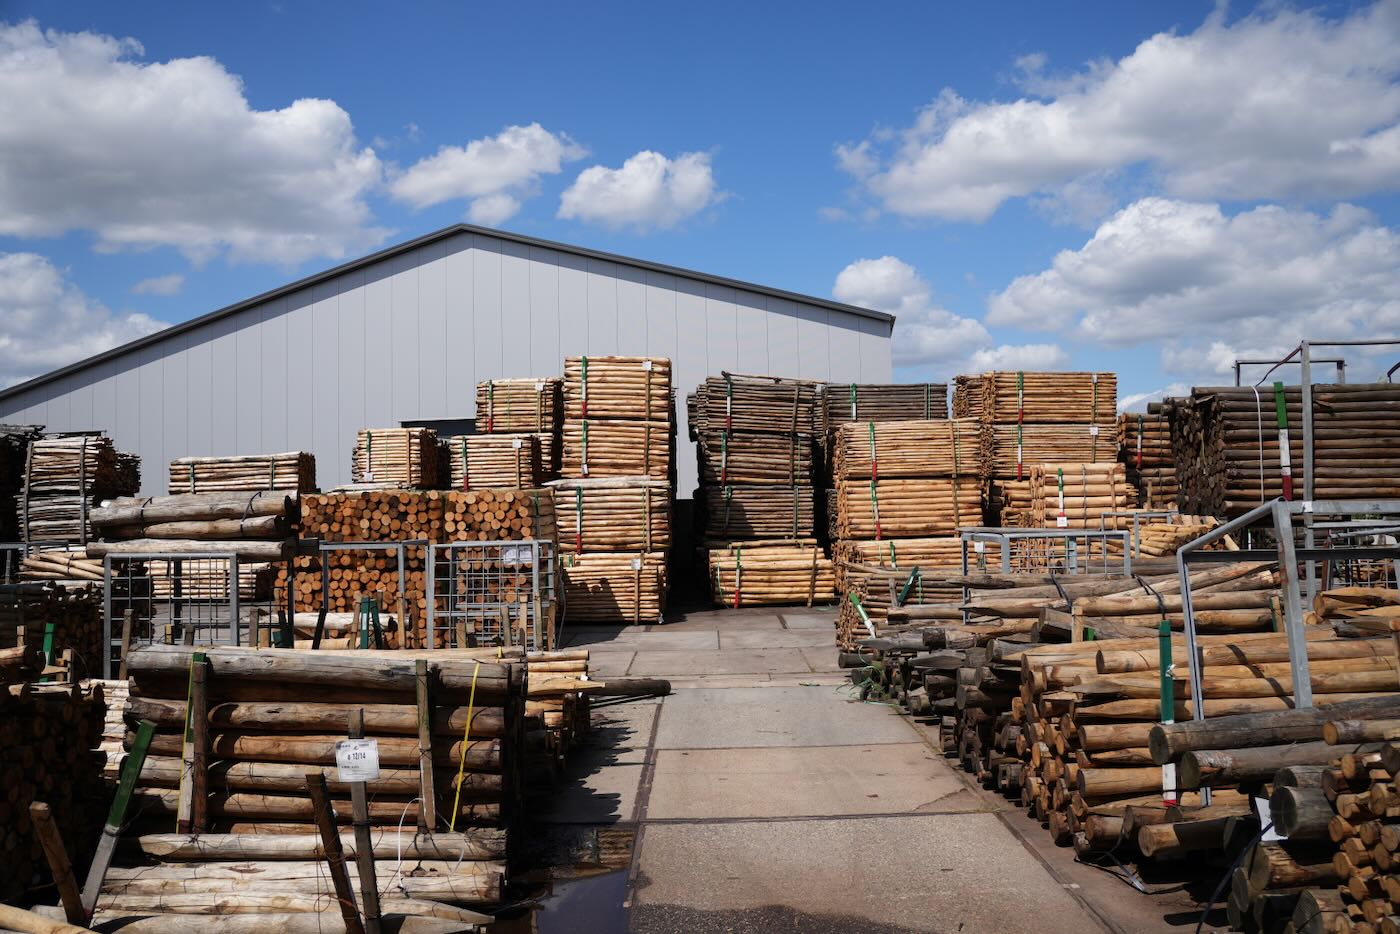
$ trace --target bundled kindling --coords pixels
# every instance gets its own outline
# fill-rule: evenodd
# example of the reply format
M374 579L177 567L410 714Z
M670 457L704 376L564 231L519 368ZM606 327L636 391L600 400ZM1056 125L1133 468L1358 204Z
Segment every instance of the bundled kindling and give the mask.
M563 552L636 551L665 551L671 545L671 506L669 486L664 482L643 477L629 478L601 478L586 480L561 480L551 483L560 547Z
M1118 429L1119 461L1127 467L1129 482L1139 490L1143 505L1150 508L1170 508L1176 505L1178 490L1174 457L1172 449L1170 420L1161 403L1151 403L1146 413L1125 413L1119 416Z
M1269 387L1196 387L1189 397L1166 401L1171 414L1172 442L1180 489L1180 503L1184 512L1235 517L1268 500L1282 496L1300 499L1304 496L1304 437L1301 387L1279 384ZM1315 384L1312 394L1314 499L1392 498L1400 495L1400 384ZM1281 440L1286 437L1288 471L1281 459Z
M821 411L824 432L834 431L844 422L871 422L946 419L948 415L947 385L940 383L906 384L882 384L828 383L823 386Z
M532 434L481 434L448 437L445 441L449 457L451 487L456 490L492 488L534 488L543 485L548 479L539 436Z
M668 583L665 552L594 552L568 555L562 562L565 590L566 618L573 622L622 622L634 624L661 623Z
M417 488L430 489L439 486L439 461L437 433L433 430L425 428L360 429L352 459L352 481L358 484L374 484L385 487Z
M747 606L765 605L829 603L836 593L833 566L820 547L810 543L765 541L751 544L738 543L708 550L708 562L714 600L717 606L736 608Z
M316 488L315 457L305 450L274 454L216 457L183 457L171 461L169 473L169 490L171 494L235 491L285 490L297 492L314 492Z
M563 381L557 377L494 379L478 382L476 388L476 428L478 432L492 434L498 433L515 434L525 433L546 434L557 433L563 419Z
M78 436L35 439L28 447L23 484L17 503L24 540L30 542L69 542L86 543L94 536L89 514L102 500L134 494L140 488L139 457L116 451L109 437L85 434Z

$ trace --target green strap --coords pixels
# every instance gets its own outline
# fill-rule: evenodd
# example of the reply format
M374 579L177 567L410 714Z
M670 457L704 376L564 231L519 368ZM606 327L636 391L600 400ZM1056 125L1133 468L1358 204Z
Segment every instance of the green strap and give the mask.
M54 661L54 646L56 635L56 625L52 620L45 623L42 647L46 667L52 665ZM52 676L46 675L39 680L46 682L50 680Z
M1286 400L1284 383L1280 380L1273 383L1277 426L1281 430L1286 430L1288 427L1288 421Z
M1175 714L1174 681L1170 674L1173 661L1173 652L1171 638L1172 632L1170 622L1164 618L1159 624L1159 673L1161 717L1163 723L1173 723Z

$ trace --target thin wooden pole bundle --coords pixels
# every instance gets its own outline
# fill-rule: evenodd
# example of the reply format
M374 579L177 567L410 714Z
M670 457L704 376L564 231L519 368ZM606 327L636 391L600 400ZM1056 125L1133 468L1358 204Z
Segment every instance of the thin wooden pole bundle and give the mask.
M102 500L135 493L140 486L139 457L115 451L110 437L87 434L75 437L43 438L32 441L27 450L23 485L17 502L23 540L30 542L69 542L86 543L92 536L90 513Z
M634 420L667 420L671 405L671 360L659 357L586 356L564 358L565 421L611 419Z
M476 386L476 427L479 432L491 434L498 433L557 433L563 418L562 380L558 377L492 379L478 382Z
M656 623L661 621L667 589L667 568L664 552L639 553L600 552L570 555L561 562L565 589L565 617L572 622Z
M882 384L828 383L822 387L822 411L825 431L834 431L844 422L897 421L924 419L946 419L948 415L947 385L942 383L904 384Z
M765 376L751 376L726 373L708 378L695 391L691 426L692 436L702 432L725 430L734 431L772 432L813 435L823 427L818 414L818 383Z
M697 464L700 483L707 485L806 485L812 483L814 464L813 435L801 433L734 431L720 429L697 432Z
M425 428L360 429L352 459L352 478L355 483L375 484L394 487L417 488L433 488L439 484L438 469L439 464L437 435L434 430Z
M1151 403L1147 413L1124 413L1119 416L1118 429L1119 461L1127 466L1129 482L1141 491L1144 505L1160 508L1175 507L1179 487L1177 481L1171 434L1170 419L1160 403Z
M956 377L954 417L971 417L999 423L1027 423L1040 424L1061 423L1114 425L1117 411L1116 374L1111 372L1029 372L1003 371Z
M489 488L533 488L541 486L548 479L538 435L530 434L483 434L453 436L445 439L450 465L450 483L454 491Z
M563 432L563 474L570 478L625 477L642 476L669 481L673 470L674 425L669 421L633 421L618 419L594 419L566 421Z
M703 518L702 526L705 538L715 540L764 538L791 539L809 537L814 534L815 494L811 486L748 486L702 487L698 492Z
M42 437L42 425L0 425L0 542L16 542L22 540L20 519L17 507L21 501L26 462L30 443Z
M843 539L873 539L915 537L930 537L953 534L961 526L981 524L981 485L974 477L961 478L901 479L873 481L838 480L838 529Z
M601 478L586 480L562 480L551 483L560 547L563 552L634 551L665 551L671 545L671 512L670 489L666 482L642 478Z
M173 494L224 491L291 490L298 492L313 492L316 488L315 457L305 450L272 454L213 457L183 457L172 460L169 470L169 492Z
M937 421L898 421L851 423L842 425L837 429L834 450L833 475L839 479L962 476L978 475L980 426L973 418Z
M735 608L757 605L803 604L828 603L835 596L835 583L832 564L817 546L777 542L763 542L755 545L736 544L725 548L709 550L708 556L713 596L717 605Z

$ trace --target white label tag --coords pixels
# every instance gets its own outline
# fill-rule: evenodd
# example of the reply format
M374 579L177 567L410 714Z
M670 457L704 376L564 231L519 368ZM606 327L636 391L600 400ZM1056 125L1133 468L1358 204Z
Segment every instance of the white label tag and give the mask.
M985 552L985 542L981 541L975 541L973 545L975 553L981 554Z
M1302 512L1312 514L1314 505L1313 501L1303 501L1301 505L1302 505Z
M1265 842L1273 842L1285 839L1272 825L1271 813L1268 798L1255 796L1253 799L1254 809L1257 814L1262 826L1270 826L1260 839Z
M367 470L363 476L363 482L370 483L374 482L374 476L373 471Z
M514 438L512 442L513 448L517 449L521 449L523 445L522 439L518 438Z
M642 362L642 367L644 371L651 371L653 368L653 361L648 359Z
M640 558L635 557L631 559L631 566L632 570L636 571L641 569L642 563Z
M1056 526L1059 528L1064 528L1068 527L1068 522L1067 517L1062 515L1056 517Z
M1100 433L1100 427L1096 425L1089 427L1089 435L1097 437Z
M371 739L348 739L337 742L336 749L337 779L342 782L357 782L378 780L380 773L377 740Z
M544 384L542 381L538 381L534 384L536 393L542 393L544 389Z

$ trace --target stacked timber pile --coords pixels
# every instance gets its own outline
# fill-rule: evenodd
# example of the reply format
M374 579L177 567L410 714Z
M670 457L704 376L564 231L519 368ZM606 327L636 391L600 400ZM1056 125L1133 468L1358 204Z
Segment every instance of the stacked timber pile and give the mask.
M29 444L24 474L25 480L17 501L22 533L25 541L33 543L54 542L87 543L93 536L91 513L102 500L135 494L140 487L139 458L116 451L110 438L100 435L76 436L38 439Z
M42 436L42 426L14 425L0 424L0 543L19 542L21 538L19 515L17 506L22 488L29 445Z
M46 666L64 663L78 670L80 677L101 672L102 646L102 593L100 587L90 584L65 586L53 581L0 585L0 657L9 652L32 663L37 651L41 670ZM0 677L0 682L26 679Z
M668 584L667 552L671 539L671 510L675 481L675 419L670 359L614 356L566 358L564 380L563 481L553 484L556 509L563 519L560 541L567 553L562 561L567 619L578 621L654 623L662 620Z
M22 581L52 581L82 583L103 583L103 564L101 560L88 558L83 547L32 551L21 560L18 578Z
M91 558L149 553L191 555L236 554L242 562L275 562L291 555L298 516L298 496L280 491L261 492L217 492L189 493L160 497L124 497L111 500L91 511L90 522L105 540L88 544L87 554Z
M1170 419L1162 403L1150 403L1146 413L1123 413L1118 418L1118 431L1119 461L1127 467L1128 480L1140 493L1142 505L1149 508L1162 509L1176 507L1178 488L1172 443Z
M478 434L506 434L516 436L533 436L540 446L543 474L541 482L558 478L562 469L563 381L558 377L490 380L479 382L476 389L476 430Z
M355 484L373 485L384 488L432 489L439 486L439 455L437 435L434 430L425 428L384 428L380 429L360 429L352 457L352 479Z
M1216 528L1221 523L1213 517L1178 514L1168 517L1153 517L1140 522L1135 547L1135 556L1150 557L1171 557L1182 546ZM1228 535L1225 540L1211 545L1209 550L1237 550L1237 546Z
M106 873L97 905L98 919L148 912L182 916L160 930L198 929L194 914L265 914L266 927L280 927L286 914L321 916L329 926L343 926L321 844L354 817L356 833L344 841L360 870L340 879L364 898L361 883L372 879L383 914L476 923L481 917L461 907L502 901L508 825L517 809L521 790L526 681L522 664L442 655L423 659L367 652L257 651L219 647L204 651L159 646L131 654L128 722L149 721L155 730L131 803L130 825L116 866ZM358 792L336 769L336 744L351 735L375 740L379 770ZM394 864L404 856L412 869Z
M170 494L246 491L281 490L306 493L316 491L315 455L303 450L273 454L215 457L185 457L172 460L169 472L169 490Z
M0 788L5 789L0 804L0 902L26 901L28 890L47 882L48 870L41 843L32 825L30 807L35 802L47 803L54 824L72 861L81 866L91 852L102 821L105 797L100 756L94 752L100 744L105 706L102 691L69 684L26 683L0 687Z
M837 538L834 544L842 606L838 619L838 638L845 642L855 633L882 627L884 610L891 604L887 595L896 578L907 577L917 569L921 580L928 571L961 568L961 543L957 537L958 527L980 525L982 514L978 459L979 425L971 419L848 423L837 429L832 466L837 490ZM905 599L936 596L922 588L903 588Z
M835 596L835 580L832 563L818 545L776 541L733 543L728 546L708 549L708 562L712 595L717 606L736 608L747 606L766 605L829 603Z
M539 435L529 434L456 435L445 440L449 461L451 489L470 490L497 488L534 489L541 486L551 478L545 463Z
M1278 496L1303 498L1304 446L1301 387L1266 387L1231 387L1197 387L1188 398L1170 400L1173 448L1183 511L1231 518ZM1400 384L1315 385L1313 389L1313 435L1314 499L1391 498L1400 495ZM1280 438L1287 437L1288 471L1280 461Z
M1117 459L1117 445L1113 437L1116 426L1116 374L1105 372L1024 372L1016 371L957 377L953 408L954 417L978 419L981 427L981 462L983 478L993 487L988 500L995 502L1005 499L994 488L1008 481L1027 481L1032 465L1044 463L1088 463L1111 462ZM988 521L992 524L1005 524L992 515Z

